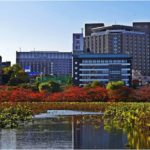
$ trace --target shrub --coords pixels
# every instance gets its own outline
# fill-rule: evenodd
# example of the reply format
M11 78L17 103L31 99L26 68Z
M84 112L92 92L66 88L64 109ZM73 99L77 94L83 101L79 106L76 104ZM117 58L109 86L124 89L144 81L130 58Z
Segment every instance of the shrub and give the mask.
M97 81L93 81L89 86L89 87L94 88L99 86L100 87L104 87L104 84L101 82Z
M111 90L115 90L120 88L124 86L124 82L122 81L111 81L113 82L109 82L106 87L106 89Z
M141 101L145 102L147 102L145 101L150 102L150 86L144 86L140 88L135 90L135 98L137 101Z
M42 92L50 92L51 90L49 83L45 82L46 83L40 83L39 86L39 91Z
M138 79L134 79L133 81L132 79L132 87L136 89L139 85L139 80Z
M32 113L30 109L25 106L21 106L17 105L18 106L12 107L13 106L6 108L0 110L0 128L14 128L18 127L18 125L22 122L26 121L30 121L32 118Z
M123 86L118 89L112 90L108 90L109 100L112 101L116 102L121 101L126 101L124 102L129 101L127 102L131 101L135 101L134 94L134 90L128 87L124 86Z
M43 92L53 92L51 93L56 92L60 91L60 84L57 83L53 81L48 81L50 82L44 82L39 85L39 91L41 92L45 91Z
M75 102L80 102L85 101L83 102L99 101L107 101L108 99L107 91L106 89L101 87L91 88L87 88L83 87L85 88L75 87L71 87L67 89L63 92L56 93L52 94L48 97L46 101L64 101L73 102L77 101Z

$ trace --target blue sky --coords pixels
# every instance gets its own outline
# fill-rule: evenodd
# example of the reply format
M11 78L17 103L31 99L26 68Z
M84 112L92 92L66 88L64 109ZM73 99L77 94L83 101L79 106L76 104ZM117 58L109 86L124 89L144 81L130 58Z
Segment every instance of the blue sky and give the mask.
M29 51L34 49L39 50L72 51L72 32L80 32L82 27L84 27L84 23L103 22L107 25L115 24L123 24L132 25L132 22L137 21L150 21L150 2L146 1L134 1L130 2L108 1L105 2L101 1L75 1L73 2L69 1L51 2L53 1L45 2L0 2L0 54L3 58L3 61L10 60L15 64L15 55L21 46L22 51Z

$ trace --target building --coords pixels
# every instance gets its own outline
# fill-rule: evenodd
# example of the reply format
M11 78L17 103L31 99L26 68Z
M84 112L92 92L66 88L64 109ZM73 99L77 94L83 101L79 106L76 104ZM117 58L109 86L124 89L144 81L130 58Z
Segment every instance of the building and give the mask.
M86 23L85 26L85 36L90 36L92 32L92 29L98 27L103 27L104 25L104 23Z
M0 84L2 84L2 57L0 55Z
M83 49L84 43L83 33L74 33L73 36L73 53L83 53Z
M73 55L73 83L78 86L83 86L91 82L96 80L105 84L109 82L110 81L120 81L120 80L124 81L127 86L131 85L132 74L131 67L131 56L130 56L126 54L81 54L77 55Z
M2 68L9 67L11 66L11 62L9 61L5 61L7 62L2 62Z
M72 69L72 54L71 52L67 52L49 51L32 51L28 52L16 52L16 63L21 65L22 68L31 75L38 75L42 74L47 75L45 74L52 75L58 75L56 76L63 75L71 75Z
M143 76L150 76L150 22L146 23L139 22L135 23L134 22L132 26L119 25L105 26L93 28L91 29L92 31L90 35L85 36L84 41L84 47L87 53L89 52L92 53L104 53L123 54L129 54L133 56L132 65L133 69L137 71L140 71Z

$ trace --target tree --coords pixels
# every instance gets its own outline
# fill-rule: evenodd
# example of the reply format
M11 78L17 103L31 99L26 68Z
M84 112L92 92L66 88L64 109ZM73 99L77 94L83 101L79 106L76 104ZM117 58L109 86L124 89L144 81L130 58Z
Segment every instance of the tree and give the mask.
M123 81L112 81L108 83L106 87L106 89L111 90L115 90L120 88L124 86L125 85Z
M132 86L135 90L139 85L139 80L138 79L134 79L133 81L132 79Z
M48 81L50 82L44 82L39 84L39 91L41 92L45 91L43 92L51 92L51 93L60 91L60 84L57 83L53 81Z
M108 93L110 101L115 101L116 102L121 101L128 102L135 101L134 98L134 90L133 89L126 86L123 86L119 88L114 90L109 90Z
M70 75L67 80L67 85L70 86L73 84L72 77Z
M8 83L10 85L17 85L21 83L25 83L29 82L29 77L27 73L25 73L23 69L17 64L14 65L9 67L7 67L3 68L2 73L2 78L3 84L7 84Z
M101 82L94 80L96 81L94 81L90 84L91 88L94 88L99 86L100 87L104 87L104 84Z
M11 77L13 72L12 71L11 67L6 67L2 69L2 82L3 84L7 84Z

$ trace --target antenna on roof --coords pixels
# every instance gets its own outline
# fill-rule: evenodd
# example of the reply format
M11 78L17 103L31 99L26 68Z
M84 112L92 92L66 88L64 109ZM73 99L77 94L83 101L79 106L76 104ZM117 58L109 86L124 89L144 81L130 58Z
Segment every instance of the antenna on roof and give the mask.
M81 32L83 35L83 28L81 28Z
M19 51L21 52L21 47L19 47Z
M35 51L35 48L33 48L33 51Z

